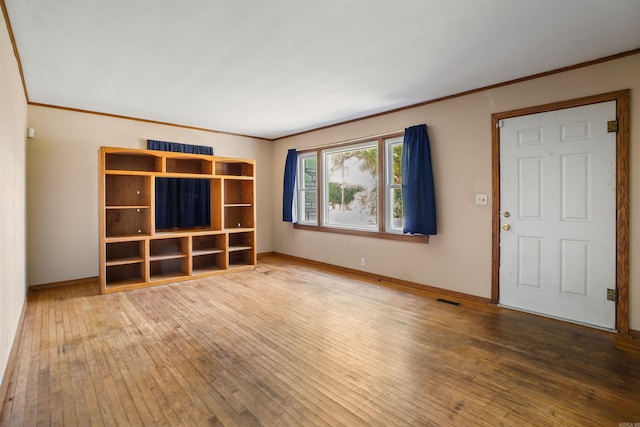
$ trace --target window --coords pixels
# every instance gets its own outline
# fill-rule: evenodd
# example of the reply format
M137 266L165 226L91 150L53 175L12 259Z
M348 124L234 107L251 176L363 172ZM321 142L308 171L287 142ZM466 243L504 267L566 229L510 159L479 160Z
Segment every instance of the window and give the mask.
M310 230L379 237L390 239L428 242L428 236L403 235L402 212L402 183L401 166L403 134L394 134L373 139L369 139L299 152L298 157L297 200L298 221L294 227Z

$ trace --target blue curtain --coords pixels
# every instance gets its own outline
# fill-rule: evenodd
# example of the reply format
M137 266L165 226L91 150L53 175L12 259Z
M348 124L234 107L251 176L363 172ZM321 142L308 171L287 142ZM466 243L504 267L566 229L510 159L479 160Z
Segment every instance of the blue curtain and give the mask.
M402 157L402 188L404 233L431 235L437 234L435 196L433 176L429 142L426 124L405 128Z
M210 226L210 183L209 179L173 178L156 178L155 185L155 209L156 229L187 228L206 227ZM200 146L153 140L147 140L147 149L153 150L213 155L213 147Z
M295 191L295 182L297 170L297 151L294 149L290 149L287 154L284 173L283 192L283 222L293 222L293 203Z

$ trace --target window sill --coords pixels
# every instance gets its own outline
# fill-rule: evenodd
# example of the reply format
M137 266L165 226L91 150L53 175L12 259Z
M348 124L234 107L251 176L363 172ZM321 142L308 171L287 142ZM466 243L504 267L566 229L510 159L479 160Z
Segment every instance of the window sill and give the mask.
M294 223L294 228L303 230L333 233L340 234L354 235L364 237L370 237L391 240L419 243L429 243L429 236L425 235L408 235L392 233L347 229L330 227L306 225Z

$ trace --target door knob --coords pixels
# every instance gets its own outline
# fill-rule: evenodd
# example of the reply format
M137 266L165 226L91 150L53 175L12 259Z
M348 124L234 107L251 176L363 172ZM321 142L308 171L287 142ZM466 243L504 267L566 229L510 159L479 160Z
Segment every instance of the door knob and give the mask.
M507 231L511 229L511 226L510 225L505 223L505 224L502 225L503 230Z

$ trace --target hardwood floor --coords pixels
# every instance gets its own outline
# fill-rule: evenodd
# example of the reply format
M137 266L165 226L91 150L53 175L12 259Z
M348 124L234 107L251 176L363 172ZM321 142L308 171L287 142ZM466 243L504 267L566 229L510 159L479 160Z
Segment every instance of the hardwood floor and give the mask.
M102 296L90 285L31 291L15 370L0 415L0 425L181 425L246 426L381 425L612 425L640 422L640 346L638 342L603 332L490 306L463 301L459 306L436 301L436 296L416 291L407 291L276 257L267 257L252 271Z

